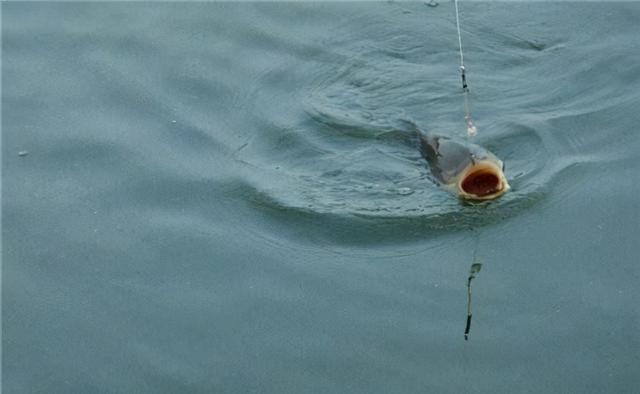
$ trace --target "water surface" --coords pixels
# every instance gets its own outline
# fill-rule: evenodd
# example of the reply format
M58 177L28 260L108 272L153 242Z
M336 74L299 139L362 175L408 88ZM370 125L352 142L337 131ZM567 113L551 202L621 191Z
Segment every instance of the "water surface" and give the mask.
M148 393L203 392L319 393L506 392L637 392L640 346L638 300L639 146L640 3L462 3L463 38L474 115L480 134L475 140L504 159L512 192L489 204L464 204L434 185L414 143L397 127L399 119L412 119L428 131L464 137L453 4L445 2L434 8L421 3L2 3L2 184L3 386L7 393L131 392ZM474 257L484 265L474 284L474 318L470 341L462 339L466 314L466 278Z

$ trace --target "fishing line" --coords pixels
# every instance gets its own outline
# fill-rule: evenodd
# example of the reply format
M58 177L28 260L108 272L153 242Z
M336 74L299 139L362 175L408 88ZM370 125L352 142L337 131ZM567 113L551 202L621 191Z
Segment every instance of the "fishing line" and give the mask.
M468 340L469 335L471 326L472 314L471 303L472 305L471 286L471 282L481 270L482 264L478 262L477 257L477 251L479 244L479 240L480 234L477 234L475 228L471 228L472 232L475 236L475 240L474 244L472 262L467 280L467 317L464 335L465 340Z
M469 137L475 136L477 133L477 129L474 124L471 115L469 95L469 90L466 78L462 45L461 32L460 27L459 16L458 1L454 0L456 19L456 24L458 37L460 57L460 69L462 81L463 94L464 100L464 104L465 122L467 126L467 133Z
M465 330L464 335L465 340L468 340L471 324L472 315L471 304L471 282L481 270L482 264L478 263L473 263L471 266L469 276L467 280L467 288L468 292L467 303L467 318Z

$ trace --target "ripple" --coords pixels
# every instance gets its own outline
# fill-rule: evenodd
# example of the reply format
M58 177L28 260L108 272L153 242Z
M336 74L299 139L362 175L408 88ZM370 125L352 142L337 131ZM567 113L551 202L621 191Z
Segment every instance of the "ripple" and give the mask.
M543 91L513 84L514 76L528 74L535 65L555 66L554 53L563 48L566 38L541 36L523 38L507 32L502 34L480 28L479 34L492 37L487 51L503 54L510 64L505 75L475 75L479 92L485 85L484 125L476 142L492 151L506 163L506 173L513 189L499 200L479 203L461 201L434 184L416 145L415 136L399 127L401 119L415 119L427 130L449 135L459 128L461 97L454 87L458 86L457 74L451 74L449 42L433 34L427 41L416 39L416 29L386 29L386 34L374 31L389 21L377 21L371 24L371 37L350 40L348 28L332 43L327 43L336 57L333 61L315 65L308 85L301 94L303 117L294 111L260 112L262 131L243 145L238 158L252 169L243 175L243 193L236 196L249 202L254 209L282 223L309 230L312 234L340 242L398 241L488 225L509 219L545 199L554 184L569 169L591 165L607 158L593 153L592 148L602 142L602 136L560 133L557 128L565 120L628 101L610 100L612 90L606 86L587 100L582 95L569 100L561 88ZM259 74L254 82L255 92L259 92L260 82L279 84L295 72L280 62L278 67ZM418 21L414 16L395 12L391 18L413 24ZM579 70L565 70L552 78L579 78ZM517 59L526 59L524 67ZM504 108L515 110L504 114ZM527 79L516 79L524 84Z
M297 231L310 231L318 236L340 243L400 242L437 235L444 231L457 231L480 227L508 219L543 199L546 194L550 179L563 168L550 167L537 173L528 172L526 165L513 164L515 168L524 172L519 179L513 179L513 190L498 201L479 203L462 202L429 180L429 175L424 163L412 161L394 162L389 159L383 160L371 149L360 151L360 162L357 158L336 162L336 166L346 166L311 175L288 173L286 169L252 171L249 182L237 189L237 197L249 202L253 208L283 223L293 224Z
M311 122L305 122L303 128L284 146L281 141L290 133L275 133L261 140L261 155L242 159L255 166L243 192L254 208L285 222L296 222L312 228L315 234L322 234L336 242L347 239L351 242L387 241L420 238L445 231L457 231L495 223L513 216L544 198L549 181L557 169L549 164L554 160L546 146L547 137L536 128L508 120L504 121L482 136L478 142L492 150L505 161L512 191L499 200L486 203L471 203L461 201L432 182L425 160L420 156L414 135L397 127L406 116L400 105L388 105L380 91L400 97L407 82L400 82L383 72L379 79L366 77L370 71L360 69L357 61L344 67L341 72L318 78L303 105ZM269 165L279 155L278 170ZM309 150L310 145L322 145L322 150ZM270 161L263 157L268 150ZM353 232L360 234L354 240Z

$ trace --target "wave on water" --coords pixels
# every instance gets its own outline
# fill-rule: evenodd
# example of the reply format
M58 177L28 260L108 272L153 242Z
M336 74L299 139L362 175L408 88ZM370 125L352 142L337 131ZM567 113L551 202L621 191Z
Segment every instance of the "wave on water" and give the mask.
M485 25L468 25L468 35L476 35L485 45L481 47L470 45L470 56L479 70L472 74L476 97L480 132L473 142L485 147L503 160L512 190L497 200L479 203L461 201L441 188L431 180L427 164L420 155L413 137L398 127L400 119L410 119L429 132L463 138L462 102L451 37L440 33L452 27L447 19L435 18L425 27L422 12L392 11L385 20L374 19L361 31L354 33L346 24L330 42L323 42L322 62L305 64L304 73L295 60L300 54L292 53L288 63L279 62L260 72L252 81L253 105L268 102L272 105L256 108L254 113L261 132L251 135L238 150L236 158L251 169L242 174L245 196L254 207L282 218L313 218L312 222L337 221L343 226L360 226L363 221L393 231L460 229L480 226L509 218L542 200L566 169L616 160L602 149L610 135L591 130L603 118L602 113L626 111L637 102L625 89L619 97L605 75L595 74L590 80L596 91L586 94L577 82L583 78L585 70L565 65L584 50L572 47L572 37L555 33L527 36L509 31L497 31ZM284 89L276 96L263 93L256 87L272 83L273 73L279 74L278 85L290 80L294 94ZM538 89L535 77L540 72L545 72L554 84L550 89ZM631 138L629 133L616 136L618 148ZM307 84L294 89L292 76L298 77ZM573 43L599 48L603 41ZM604 67L608 59L599 59Z
M303 160L291 160L276 169L268 169L260 165L253 174L251 183L255 189L252 198L254 205L276 212L321 217L347 222L356 218L382 221L388 225L397 224L404 226L411 223L423 229L450 229L474 227L513 215L541 198L550 175L544 168L544 142L535 129L520 125L509 125L510 132L489 136L479 140L506 162L508 177L514 189L500 200L482 203L463 202L439 187L430 177L426 162L420 155L416 142L411 134L394 126L403 116L402 109L377 104L371 97L393 88L373 78L368 81L360 75L364 70L353 67L338 77L329 79L314 88L305 103L305 110L310 119L302 130L285 132L294 135L295 143L287 145L290 157L296 157L294 151L306 152ZM309 152L305 140L320 141L323 149Z

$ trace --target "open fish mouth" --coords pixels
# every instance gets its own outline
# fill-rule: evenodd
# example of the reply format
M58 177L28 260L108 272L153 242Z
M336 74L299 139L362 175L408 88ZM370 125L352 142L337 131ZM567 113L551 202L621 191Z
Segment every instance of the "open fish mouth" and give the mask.
M502 194L511 189L501 168L493 163L489 162L485 162L476 164L467 169L460 178L458 185L458 192L461 198L473 200L485 200L499 198Z

